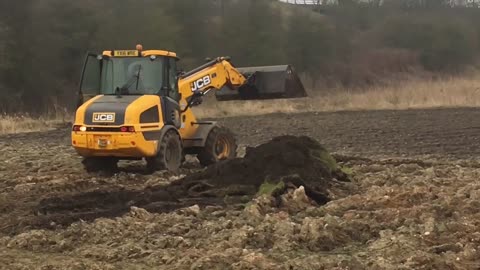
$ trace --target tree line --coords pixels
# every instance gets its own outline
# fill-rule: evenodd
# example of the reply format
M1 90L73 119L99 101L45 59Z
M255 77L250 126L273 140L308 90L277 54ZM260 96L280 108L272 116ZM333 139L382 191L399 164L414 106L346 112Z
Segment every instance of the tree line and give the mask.
M340 0L337 4L301 7L272 0L91 0L74 1L54 0L24 0L18 1L0 0L0 113L27 112L37 114L49 113L62 108L72 108L86 51L100 52L104 49L123 48L134 48L135 44L142 43L145 48L158 48L177 52L181 59L180 65L185 71L202 63L206 57L229 55L237 66L273 65L286 63L293 64L299 73L312 80L311 87L320 88L334 85L363 86L378 83L399 73L413 74L424 72L435 74L458 73L477 64L480 53L480 8L453 7L444 1L422 0L397 0L376 1L363 3L347 0Z

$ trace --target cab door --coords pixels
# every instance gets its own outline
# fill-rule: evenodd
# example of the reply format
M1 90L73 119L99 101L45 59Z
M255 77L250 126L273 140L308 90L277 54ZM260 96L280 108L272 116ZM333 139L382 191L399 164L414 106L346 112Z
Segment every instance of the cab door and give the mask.
M163 76L164 80L162 89L165 89L161 95L162 106L163 110L163 115L164 123L166 124L175 126L176 128L180 128L182 124L181 119L181 112L179 103L180 95L178 89L178 83L176 77L176 59L171 57L166 57L165 60Z
M86 56L82 72L80 83L80 87L77 98L77 108L81 106L85 102L92 98L101 93L101 77L102 63L103 61L101 55L100 57L96 54L88 52Z

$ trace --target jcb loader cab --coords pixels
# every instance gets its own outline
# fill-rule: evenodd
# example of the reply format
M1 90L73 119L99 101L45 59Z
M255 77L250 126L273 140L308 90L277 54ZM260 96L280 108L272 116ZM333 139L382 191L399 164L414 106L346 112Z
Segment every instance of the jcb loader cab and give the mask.
M202 165L208 165L221 160L235 157L237 146L234 136L228 129L217 126L216 122L208 121L197 121L190 107L201 104L201 97L212 89L219 90L226 87L231 91L238 90L238 94L254 92L261 96L261 92L225 58L217 58L181 76L177 76L177 55L173 52L158 50L144 50L140 44L135 50L119 50L105 51L101 54L88 54L83 71L75 120L72 130L72 144L76 151L84 158L83 163L87 171L110 170L116 169L119 160L136 160L145 159L150 170L178 170L186 153L196 155Z

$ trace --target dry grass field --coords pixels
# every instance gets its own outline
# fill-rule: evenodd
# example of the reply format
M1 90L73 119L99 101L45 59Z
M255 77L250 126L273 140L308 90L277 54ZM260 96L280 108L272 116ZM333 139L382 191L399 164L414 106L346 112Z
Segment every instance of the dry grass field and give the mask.
M358 110L396 110L446 107L450 108L461 107L475 107L480 106L480 75L475 76L446 78L439 80L412 79L403 83L390 86L384 86L372 87L364 90L339 88L335 89L310 91L312 93L309 98L282 100L245 101L216 102L213 97L207 98L204 104L194 109L197 115L201 118L257 115L274 113L313 112L317 111L326 112ZM12 116L6 115L0 115L0 134L11 134L34 131L43 131L73 122L73 116L68 114L58 114L54 116L34 118L25 115Z
M317 89L314 94L307 98L295 100L238 101L222 102L208 101L206 106L196 108L197 114L201 117L216 117L242 115L252 115L282 112L284 113L299 112L361 110L387 110L451 107L473 107L480 106L480 74L479 76L446 78L441 80L421 80L415 79L390 86L384 86L372 87L364 90L340 88L327 90Z
M70 125L73 120L73 116L69 114L51 116L33 117L25 114L23 115L4 115L0 114L0 134L13 134L29 132L42 131L46 131L51 129Z

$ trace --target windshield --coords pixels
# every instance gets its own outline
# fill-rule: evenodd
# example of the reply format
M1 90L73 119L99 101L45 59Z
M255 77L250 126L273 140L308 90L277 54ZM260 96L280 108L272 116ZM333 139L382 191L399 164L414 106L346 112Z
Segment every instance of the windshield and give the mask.
M101 94L117 94L117 88L122 94L127 95L157 94L160 90L163 84L163 57L158 57L154 59L133 57L131 58L124 57L126 58L114 58L106 59L103 63L101 75Z

